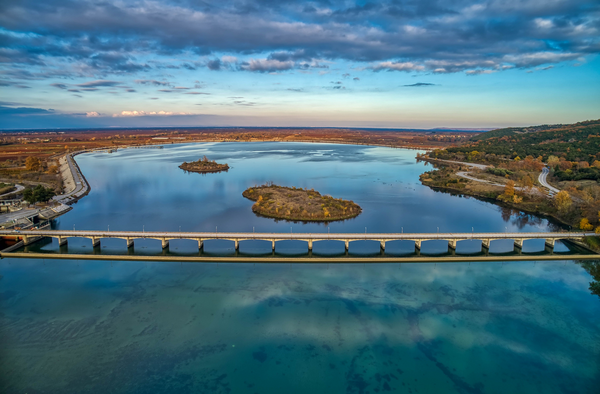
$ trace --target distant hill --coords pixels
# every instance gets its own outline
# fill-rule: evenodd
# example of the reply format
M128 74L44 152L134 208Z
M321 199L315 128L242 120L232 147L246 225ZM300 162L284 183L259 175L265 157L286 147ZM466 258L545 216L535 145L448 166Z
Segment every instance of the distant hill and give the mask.
M484 133L478 135L471 138L472 141L479 141L497 137L512 136L512 135L532 133L543 131L552 130L570 126L570 125L557 124L555 125L544 125L521 127L513 127L498 129L493 129Z
M526 127L514 127L494 130L474 136L470 139L470 143L462 146L446 149L450 153L461 153L466 155L470 152L477 151L486 155L492 154L509 158L519 157L523 158L529 155L534 157L542 156L545 161L549 155L561 156L570 161L586 161L591 163L595 160L600 160L600 119L565 125L545 125Z

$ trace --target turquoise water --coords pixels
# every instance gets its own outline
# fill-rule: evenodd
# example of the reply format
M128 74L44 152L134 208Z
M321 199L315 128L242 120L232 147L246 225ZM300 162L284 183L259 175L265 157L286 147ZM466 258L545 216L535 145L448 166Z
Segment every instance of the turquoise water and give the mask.
M575 262L458 263L335 265L157 263L5 259L0 262L0 393L154 393L158 392L255 393L373 393L382 392L417 393L596 393L600 384L600 299L587 290L592 277ZM510 211L476 200L435 192L419 184L418 177L429 165L414 162L415 151L345 145L276 143L172 145L161 150L141 149L78 156L78 161L93 191L57 222L58 228L103 229L210 231L258 231L335 232L429 232L484 231L544 231L554 228L545 220ZM240 195L245 188L268 181L291 186L307 187L357 202L364 210L356 219L326 225L279 222L253 215L250 202ZM185 173L176 166L204 155L233 167L226 173L202 175ZM136 253L161 253L160 242L149 240L136 241ZM102 252L125 253L125 241L111 240L102 243ZM91 251L91 241L70 238L69 251ZM188 253L195 247L188 241L171 242L171 253ZM367 243L351 245L353 254L370 254L379 246ZM216 253L227 253L232 247L227 241L206 246ZM276 246L283 253L301 251L301 245L290 243ZM543 242L527 241L524 251L543 250ZM423 247L433 253L445 250L445 245L433 242ZM247 253L260 253L263 244L244 244ZM459 251L475 251L480 244L459 243ZM48 254L59 248L55 242L37 246ZM323 253L334 253L339 245L321 244ZM500 242L491 246L500 253L511 245ZM399 252L408 246L395 245Z

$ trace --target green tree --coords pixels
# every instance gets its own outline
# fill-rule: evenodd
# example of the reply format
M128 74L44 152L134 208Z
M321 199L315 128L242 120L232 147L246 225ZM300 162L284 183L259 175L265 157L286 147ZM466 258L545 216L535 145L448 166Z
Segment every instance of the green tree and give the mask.
M30 203L45 202L51 199L55 194L54 190L50 188L46 188L42 185L38 185L34 188L28 188L23 191L23 198Z

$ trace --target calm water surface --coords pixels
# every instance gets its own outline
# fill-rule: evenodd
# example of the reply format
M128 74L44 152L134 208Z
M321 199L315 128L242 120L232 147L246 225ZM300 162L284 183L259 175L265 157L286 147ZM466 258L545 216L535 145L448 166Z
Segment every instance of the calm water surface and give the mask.
M0 392L15 393L284 393L432 393L596 393L600 384L600 298L589 293L590 275L575 262L325 265L256 264L199 264L3 259L0 264ZM420 185L418 177L429 165L415 162L415 151L347 145L280 143L226 143L165 146L165 150L143 149L81 155L77 159L93 190L55 225L64 229L204 231L328 232L396 232L547 231L553 227L545 220L508 211L481 201L436 192ZM279 222L254 215L241 191L268 181L315 190L357 202L364 210L356 219L326 225ZM203 156L231 165L228 173L202 175L185 173L176 166ZM162 253L159 241L137 240L135 253ZM125 253L125 240L103 240L102 253ZM206 243L207 253L232 253L233 245L224 240ZM242 242L242 253L259 254L270 249L270 243ZM69 252L92 253L89 240L69 239ZM170 253L195 253L195 243L172 240ZM377 253L379 244L363 242L350 245L353 254ZM283 242L277 245L278 253L303 253L305 243ZM334 254L344 246L331 242L315 245L315 252ZM424 243L423 252L440 253L447 249L444 241ZM387 245L387 253L407 253L413 244L399 242ZM480 242L464 241L457 250L470 254L479 250ZM492 252L506 252L512 248L510 241L492 243ZM523 251L543 251L543 241L527 241ZM55 241L34 247L49 254L59 249Z

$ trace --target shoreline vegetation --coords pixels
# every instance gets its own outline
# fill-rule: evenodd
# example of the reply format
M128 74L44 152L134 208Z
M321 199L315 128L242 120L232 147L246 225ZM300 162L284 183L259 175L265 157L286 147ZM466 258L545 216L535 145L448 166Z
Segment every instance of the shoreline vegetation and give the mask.
M432 150L423 155L417 153L417 160L430 161L436 168L420 175L421 183L435 189L481 198L503 206L548 218L571 229L600 232L600 119L567 125L546 125L521 128L498 129L474 136L470 140L456 146ZM547 170L547 182L560 191L550 196L538 178L545 166ZM600 237L588 237L584 241L589 248L600 252Z
M249 188L242 193L244 197L256 202L252 207L252 211L262 216L277 219L296 221L326 222L350 219L359 215L362 211L361 207L352 201L337 199L327 195L322 195L315 190L280 186L269 183L268 184Z
M456 175L463 170L467 170L475 177L480 174L491 175L499 170L492 168L486 171L465 168L459 164L447 162L440 162L435 159L422 156L417 159L441 166L433 170L425 172L420 175L420 180L422 184L437 190L479 198L497 205L548 218L565 227L580 228L573 211L567 212L554 201L548 198L546 194L534 185L525 186L505 178L502 186L473 181ZM486 178L482 177L481 180L496 181L494 175ZM502 178L497 181L502 183Z
M202 156L204 157L197 161L188 163L189 162L184 162L178 167L188 172L205 173L215 173L229 170L229 167L227 163L223 164L216 163L215 161L210 161L206 156Z

